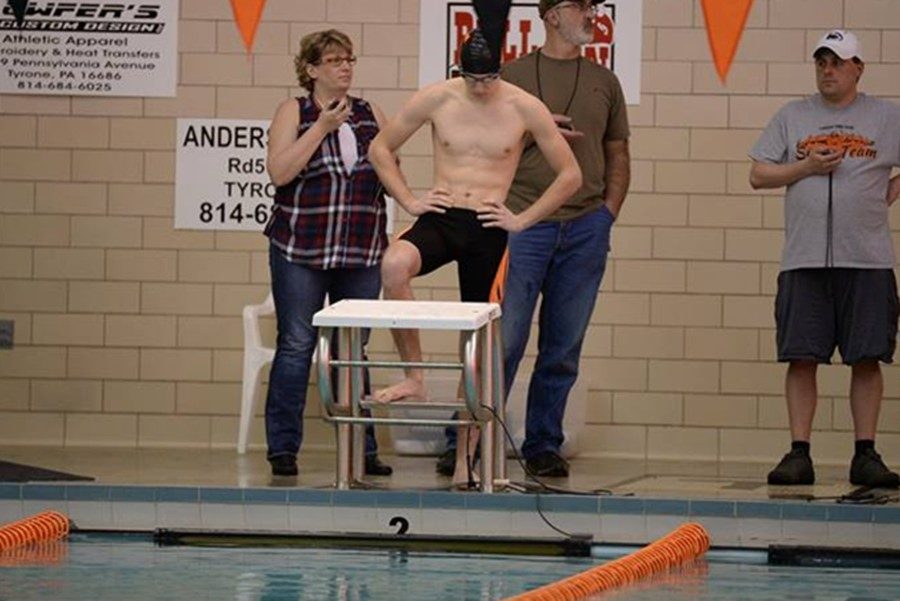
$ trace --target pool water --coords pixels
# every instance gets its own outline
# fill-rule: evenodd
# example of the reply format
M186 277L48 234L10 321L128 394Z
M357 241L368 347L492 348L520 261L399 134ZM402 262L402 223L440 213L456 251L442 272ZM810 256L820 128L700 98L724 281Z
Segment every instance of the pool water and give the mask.
M356 601L397 601L416 600L441 601L496 601L577 573L600 563L595 559L488 556L394 551L370 551L294 548L235 548L157 547L144 536L95 537L73 536L71 541L36 553L0 554L0 601L188 600L283 601L319 600ZM900 571L780 567L700 561L631 586L598 595L596 599L635 600L786 600L895 601L900 599Z

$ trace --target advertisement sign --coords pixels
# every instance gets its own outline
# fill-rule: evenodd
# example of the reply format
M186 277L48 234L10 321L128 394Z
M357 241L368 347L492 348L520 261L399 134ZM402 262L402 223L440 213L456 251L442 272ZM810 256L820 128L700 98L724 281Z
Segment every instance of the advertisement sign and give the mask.
M261 230L268 220L275 189L265 169L268 120L177 119L177 128L175 206L175 229L234 230Z
M642 2L633 0L610 0L599 5L595 21L593 42L583 46L583 55L590 60L601 64L615 72L620 81L628 104L640 104L640 75L642 19ZM459 48L476 24L475 12L470 2L459 0L420 0L420 30L419 87L454 76L459 60ZM503 62L514 60L539 48L544 43L545 33L537 8L538 0L527 0L512 3L502 57Z
M11 4L5 2L0 15L0 93L54 95L131 96L159 96L172 97L176 96L178 0L128 3L28 0L19 20Z

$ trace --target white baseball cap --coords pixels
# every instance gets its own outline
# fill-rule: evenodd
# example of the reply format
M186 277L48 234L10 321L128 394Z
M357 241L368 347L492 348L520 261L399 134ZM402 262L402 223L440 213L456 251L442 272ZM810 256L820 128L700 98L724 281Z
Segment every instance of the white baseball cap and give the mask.
M813 51L813 57L821 49L829 49L840 58L846 60L857 58L863 62L862 47L857 37L854 33L844 30L836 29L828 32L820 38Z

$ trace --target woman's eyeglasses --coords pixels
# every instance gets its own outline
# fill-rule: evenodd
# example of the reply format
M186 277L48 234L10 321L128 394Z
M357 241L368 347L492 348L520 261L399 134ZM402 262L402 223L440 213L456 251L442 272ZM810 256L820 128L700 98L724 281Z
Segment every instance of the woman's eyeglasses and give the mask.
M319 62L319 64L323 64L331 66L341 66L345 63L350 66L354 66L357 62L357 56L352 56L334 57L330 57L322 58Z

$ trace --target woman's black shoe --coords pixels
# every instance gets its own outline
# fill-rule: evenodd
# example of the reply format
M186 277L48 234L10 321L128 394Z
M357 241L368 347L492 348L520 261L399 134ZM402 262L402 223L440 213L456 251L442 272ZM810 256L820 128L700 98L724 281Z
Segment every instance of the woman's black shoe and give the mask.
M287 454L275 456L269 459L273 476L296 476L298 473L298 469L295 456Z
M447 448L440 456L436 464L436 472L442 476L451 477L454 473L456 461L456 448Z
M393 471L391 467L381 462L377 455L367 455L365 458L365 474L372 476L387 476L391 475Z

